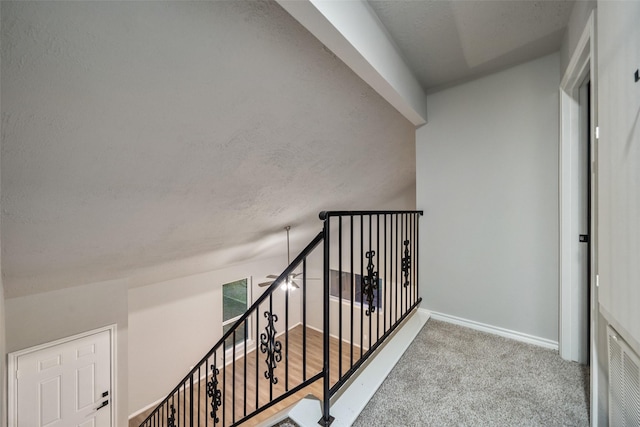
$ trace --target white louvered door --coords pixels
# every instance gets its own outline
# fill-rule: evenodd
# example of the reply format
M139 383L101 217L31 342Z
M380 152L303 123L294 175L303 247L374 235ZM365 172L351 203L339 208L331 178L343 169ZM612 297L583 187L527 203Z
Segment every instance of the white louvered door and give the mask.
M622 427L640 427L640 359L617 333L614 329L609 326L608 331L609 353L609 422L611 426Z

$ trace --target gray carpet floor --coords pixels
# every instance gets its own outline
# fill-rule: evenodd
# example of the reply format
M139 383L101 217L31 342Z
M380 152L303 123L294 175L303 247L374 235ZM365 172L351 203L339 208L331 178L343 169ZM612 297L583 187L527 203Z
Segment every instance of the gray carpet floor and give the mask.
M557 352L493 335L430 319L421 331L354 423L354 427L389 426L589 426L588 367L562 360Z

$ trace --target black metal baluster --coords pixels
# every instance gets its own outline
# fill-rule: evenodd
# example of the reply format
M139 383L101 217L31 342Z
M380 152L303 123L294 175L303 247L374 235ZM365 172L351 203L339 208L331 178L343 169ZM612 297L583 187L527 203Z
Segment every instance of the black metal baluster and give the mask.
M273 381L274 379L273 372L271 369L271 374L268 378L270 379L269 384L269 401L273 400ZM272 295L270 295L269 298L269 312L271 316L273 316L273 312Z
M243 383L243 416L247 416L247 375L248 377L247 368L247 341L249 333L248 324L248 319L245 319L243 324L244 330L244 348L243 350L244 354Z
M323 304L324 308L323 323L323 412L323 416L319 423L327 427L331 422L330 411L330 356L329 347L330 343L329 336L329 330L330 324L329 320L330 310L330 300L329 296L330 290L330 277L329 273L330 265L329 261L330 233L330 217L327 217L324 222L324 226L323 233L324 237L323 260L324 278L323 282L324 293Z
M227 402L226 398L227 394L226 379L226 370L227 372L226 365L226 340L224 340L222 344L222 364L223 384L222 388L223 392L222 405L222 423L223 427L227 423L226 418L226 402Z
M189 423L190 427L193 427L193 423L194 415L193 417L194 397L194 396L193 373L190 377L190 382L189 386L190 390L189 415Z
M219 422L218 411L223 404L223 398L222 391L218 388L219 383L218 378L219 370L217 366L217 360L216 353L214 350L213 359L213 364L209 365L207 359L207 371L210 365L211 373L211 379L207 381L207 397L211 399L211 410L209 414L213 421L214 426ZM209 417L205 417L207 425ZM223 361L225 350L223 346ZM224 369L224 363L223 365L223 371Z
M383 221L384 237L383 241L384 255L383 261L384 263L384 269L383 280L384 284L383 303L384 310L383 311L383 334L387 332L386 326L386 322L388 313L390 312L387 299L387 294L389 289L389 285L390 281L387 280L387 275L388 271L387 266L388 251L387 244L387 214L385 213L383 217Z
M179 423L180 417L180 390L178 387L177 396L177 414L178 412L177 419ZM175 415L173 419L174 421L175 424ZM172 410L172 415L174 415L173 412Z
M258 355L258 347L257 344L254 352L255 356L255 381L256 385L255 408L256 411L259 407L259 375L258 373L259 369L258 364L259 366ZM258 305L256 308L256 315L255 313L256 321L256 342L258 338L259 324L259 320L260 316L258 314L260 309Z
M288 335L289 329L289 295L290 291L288 287L285 293L285 392L289 390L289 359L288 355L289 345Z
M418 262L418 260L415 256L416 237L415 232L416 228L416 215L412 213L411 234L412 243L411 248L411 257L412 261L411 270L411 279L412 283L411 290L411 304L413 305L417 300L415 292L415 267L413 264Z
M339 373L338 378L342 378L342 330L343 326L342 319L342 294L343 290L342 263L342 216L340 216L338 226L338 265L339 271L338 278L338 282L339 290L338 288L339 297L338 308L339 314L338 331L339 336L338 347L339 345L338 357Z
M408 230L409 232L409 219L408 214L404 214L405 220L405 240L403 243L408 241L409 237ZM405 307L404 311L405 313L408 311L409 307L409 290L408 285L405 291Z
M354 286L355 288L354 275L354 224L353 217L351 214L350 219L350 286L350 368L353 368L354 338Z
M232 401L231 405L232 415L232 423L235 423L236 419L235 415L236 397L236 329L234 328L232 335L232 347L233 345L232 352L232 380L231 384L232 390Z
M201 396L201 366L203 365L199 365L198 368L198 377L197 375L198 381L198 400L197 409L198 407L197 414L197 425L200 426L200 422Z
M362 256L364 253L364 225L363 227L364 218L362 214L360 216L360 258L361 262L360 269L360 330L360 358L361 360L363 355L363 351L364 317L364 293L363 288L365 272L364 271L364 257Z
M209 359L208 357L205 361L205 373L207 380L207 393L205 393L205 418L204 416L205 422L205 427L208 427L208 422L209 416L206 415L208 409L207 409L209 404L208 397L209 399L208 386L208 381L209 363ZM215 352L214 350L214 354L215 356Z
M393 269L395 273L395 319L394 323L397 323L398 319L399 307L400 309L399 303L401 304L401 297L399 302L398 278L398 271L397 267L398 259L398 214L395 214L395 241L394 245L395 253L395 257Z
M174 405L174 397L172 396L171 402L172 401L171 405L168 411L168 415L167 420L168 427L175 427L175 413L176 411ZM178 408L179 406L179 393L178 395Z
M372 318L375 311L375 305L373 302L373 293L376 285L378 284L373 282L377 282L377 277L372 274L368 271L370 289L369 290L368 303L369 307L368 308L368 338L369 342L368 344L368 348L371 348L372 328ZM372 250L372 215L368 215L369 231L368 229L369 251L371 257L369 261L372 265L375 254Z
M379 214L376 214L376 252L378 255L378 268L380 268L380 219ZM379 280L379 275L378 273L377 284L376 282L377 288L377 299L375 303L377 309L380 310L381 306L380 292L381 284ZM379 310L376 319L376 341L378 341L380 337L380 330L379 325L380 315Z
M302 291L303 295L302 301L303 317L303 368L303 381L306 381L306 360L307 356L306 333L307 326L306 317L306 310L307 300L306 296L307 288L307 279L306 256L303 260L303 287Z
M405 234L404 233L404 214L400 214L400 244L399 248L400 260L400 282L402 282L402 270L401 266L402 254L402 250L404 239ZM400 288L400 292L401 300L400 305L401 315L404 314L406 307L406 296L405 287L401 285Z
M396 296L395 287L395 283L393 277L393 257L394 249L393 245L394 239L394 233L393 226L394 214L390 214L389 235L389 247L390 251L389 260L389 278L390 284L389 288L390 292L389 301L390 305L389 310L389 323L390 329L395 322L394 318L396 314L395 301Z
M419 257L419 228L420 218L418 213L416 216L416 254L415 259L416 259L414 272L415 272L416 295L416 300L420 298L419 293L419 266L418 268L420 258Z

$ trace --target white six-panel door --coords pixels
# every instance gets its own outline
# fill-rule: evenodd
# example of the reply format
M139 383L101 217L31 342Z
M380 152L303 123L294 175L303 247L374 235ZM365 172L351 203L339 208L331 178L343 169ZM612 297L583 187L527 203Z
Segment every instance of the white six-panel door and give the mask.
M40 346L37 350L24 352L15 357L16 376L15 399L15 418L10 424L19 427L112 427L111 410L112 391L111 386L111 329L103 331L49 346Z

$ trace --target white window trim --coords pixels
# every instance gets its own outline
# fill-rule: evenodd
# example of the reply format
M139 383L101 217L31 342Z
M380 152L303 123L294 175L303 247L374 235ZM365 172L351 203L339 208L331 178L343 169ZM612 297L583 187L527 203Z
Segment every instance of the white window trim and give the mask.
M235 346L236 355L236 359L243 357L244 353L245 341L247 348L247 352L254 347L254 341L252 332L254 328L252 320L254 316L250 315L247 320L247 339L242 343L236 344L225 349L225 359L227 360L226 365L232 363L233 351ZM252 293L252 276L246 276L246 277L233 280L223 284L222 285L221 289L227 284L240 280L246 279L247 283L247 309L253 304ZM224 330L224 326L235 323L242 315L242 314L231 319L222 322L222 330ZM224 304L224 293L222 299L222 304ZM223 310L222 312L224 316Z

